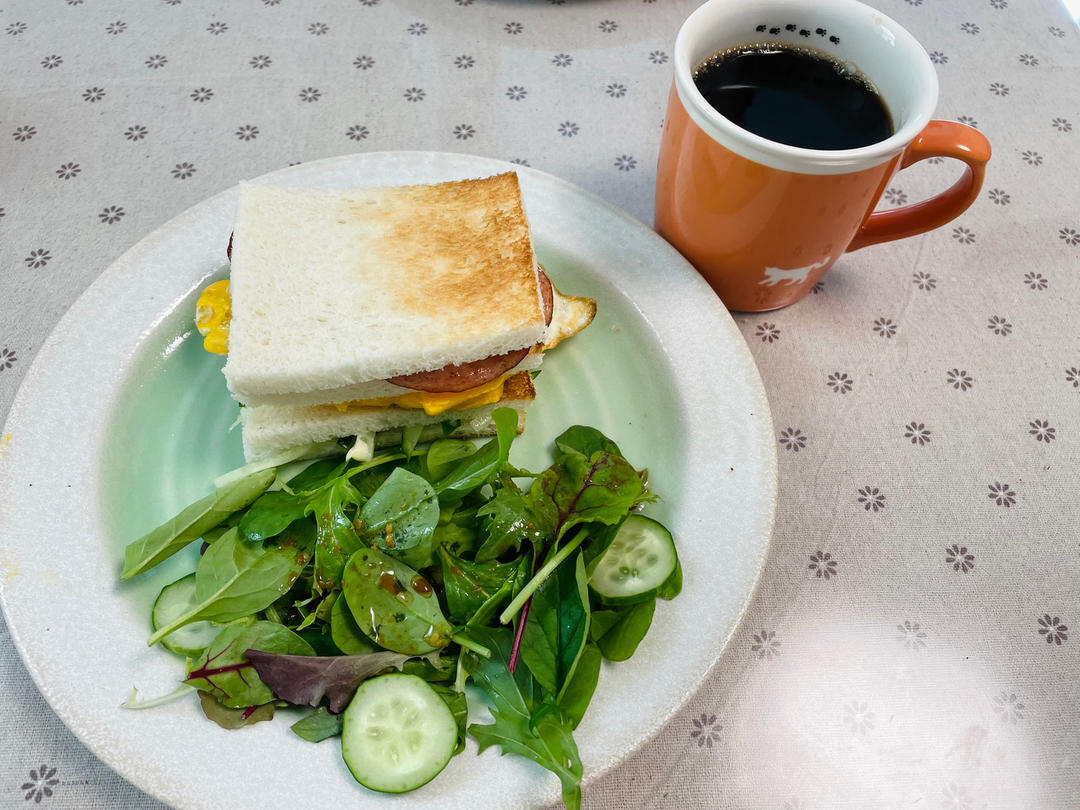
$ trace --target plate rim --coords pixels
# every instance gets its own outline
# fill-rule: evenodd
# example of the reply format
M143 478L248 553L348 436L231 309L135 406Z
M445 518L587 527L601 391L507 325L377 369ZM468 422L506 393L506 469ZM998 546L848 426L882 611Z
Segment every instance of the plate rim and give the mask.
M731 348L760 413L760 447L765 450L764 469L766 512L761 528L762 542L757 549L752 580L743 594L741 604L710 664L697 673L683 697L658 714L646 732L600 764L587 770L581 786L587 788L640 751L662 731L701 688L723 659L760 585L772 541L778 502L778 458L772 438L772 417L762 378L746 341L728 312L717 298L714 304L732 337ZM79 310L99 291L123 280L124 271L138 264L139 258L164 239L197 221L200 213L235 192L239 182L203 198L152 230L110 263L75 300L46 337L20 383L0 435L14 432L31 400L33 390L47 370L51 357L65 336L78 322ZM283 167L243 182L268 182L288 185L289 176L312 167L329 168L335 164L391 158L478 162L483 170L512 171L529 175L601 209L669 253L671 261L689 266L689 262L651 228L611 202L563 178L541 170L485 156L465 153L419 150L388 150L375 152L348 153ZM23 665L52 712L90 752L123 779L161 801L168 803L174 799L96 740L91 739L90 731L72 717L72 713L55 707L54 692L43 671L45 662L37 662L19 627L11 621L8 589L0 576L0 602L13 644ZM0 464L0 525L6 520L12 493L10 465ZM691 267L702 294L715 297L705 281ZM157 322L145 325L143 336L153 329ZM158 314L159 319L171 304L165 304ZM95 441L95 458L101 455Z

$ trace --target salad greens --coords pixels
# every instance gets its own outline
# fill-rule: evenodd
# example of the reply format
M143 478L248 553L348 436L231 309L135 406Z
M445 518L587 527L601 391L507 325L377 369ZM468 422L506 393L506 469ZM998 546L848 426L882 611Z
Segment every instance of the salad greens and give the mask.
M520 470L507 462L518 417L508 409L495 410L496 435L483 445L446 438L418 447L415 433L406 432L401 446L361 464L344 460L345 446L320 443L305 451L281 454L278 467L256 462L219 478L219 488L125 549L122 579L142 573L196 540L203 540L203 553L184 588L173 588L148 643L169 642L170 634L199 621L211 630L209 645L187 659L184 683L197 690L206 716L228 729L272 718L276 706L308 707L309 713L291 725L298 737L314 742L342 736L346 761L356 777L380 790L409 790L429 779L378 781L357 758L384 755L369 742L381 727L368 727L370 712L350 732L350 705L363 699L378 713L405 694L439 716L425 727L396 717L393 737L413 735L430 760L424 765L432 775L464 747L466 731L479 745L526 757L558 776L567 808L580 808L582 765L573 736L599 684L602 661L630 658L649 630L657 600L676 597L683 575L668 530L636 513L653 498L645 471L633 468L613 441L591 427L573 426L555 439L553 465L538 473ZM608 556L602 570L622 580L616 605L595 590L590 578L610 548L623 556ZM477 688L490 707L494 723L467 725L466 683ZM396 741L390 740L385 757L396 762ZM654 527L642 542L636 522Z

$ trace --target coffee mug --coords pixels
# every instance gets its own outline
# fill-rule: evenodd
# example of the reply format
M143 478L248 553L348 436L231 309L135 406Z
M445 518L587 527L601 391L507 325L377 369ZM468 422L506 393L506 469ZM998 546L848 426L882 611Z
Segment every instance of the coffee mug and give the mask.
M883 14L854 0L709 0L688 17L678 33L674 53L674 75L659 155L655 204L655 229L696 267L730 310L763 311L784 307L803 297L844 252L937 229L963 212L978 197L991 148L986 138L973 128L954 122L930 120L937 100L938 82L927 53L907 31ZM716 53L750 43L770 43L817 50L843 64L856 66L882 97L893 119L893 135L862 148L835 150L806 149L772 141L741 128L712 108L694 83L694 68ZM962 177L943 193L924 201L881 213L873 210L895 172L922 160L938 156L959 159L968 165Z

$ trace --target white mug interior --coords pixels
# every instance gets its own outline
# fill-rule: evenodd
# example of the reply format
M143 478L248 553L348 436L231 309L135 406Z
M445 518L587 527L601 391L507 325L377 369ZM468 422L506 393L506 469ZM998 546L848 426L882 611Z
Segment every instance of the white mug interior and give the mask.
M938 81L928 55L915 38L891 18L855 0L753 0L749 2L709 0L686 19L677 36L674 55L675 85L681 101L691 118L715 141L750 160L776 169L809 174L836 174L853 172L885 163L903 151L930 120L937 101ZM774 142L741 128L711 107L693 82L693 71L702 61L723 50L750 43L780 43L798 47L811 46L855 67L871 82L885 102L893 121L893 136L865 147L843 150L814 150Z

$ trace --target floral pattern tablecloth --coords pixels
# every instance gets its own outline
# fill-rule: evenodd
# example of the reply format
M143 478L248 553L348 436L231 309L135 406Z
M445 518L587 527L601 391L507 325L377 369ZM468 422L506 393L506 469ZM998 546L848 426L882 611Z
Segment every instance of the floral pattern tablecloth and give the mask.
M877 0L923 42L941 77L940 115L979 127L995 147L985 190L969 212L938 232L845 256L805 301L777 313L735 316L761 370L772 407L780 466L780 499L772 548L756 595L714 674L658 736L586 792L586 807L737 808L885 807L976 808L1080 807L1080 568L1080 348L1075 321L1080 308L1080 36L1067 8L1051 0ZM650 224L656 156L678 23L697 5L691 0L232 0L8 0L0 10L0 415L6 414L25 369L65 309L114 258L169 218L219 190L283 165L354 151L431 149L484 154L543 169L586 187ZM37 692L0 623L0 807L145 808L159 805L104 767L63 727ZM888 208L929 195L956 176L955 166L922 164L895 177L881 204Z

